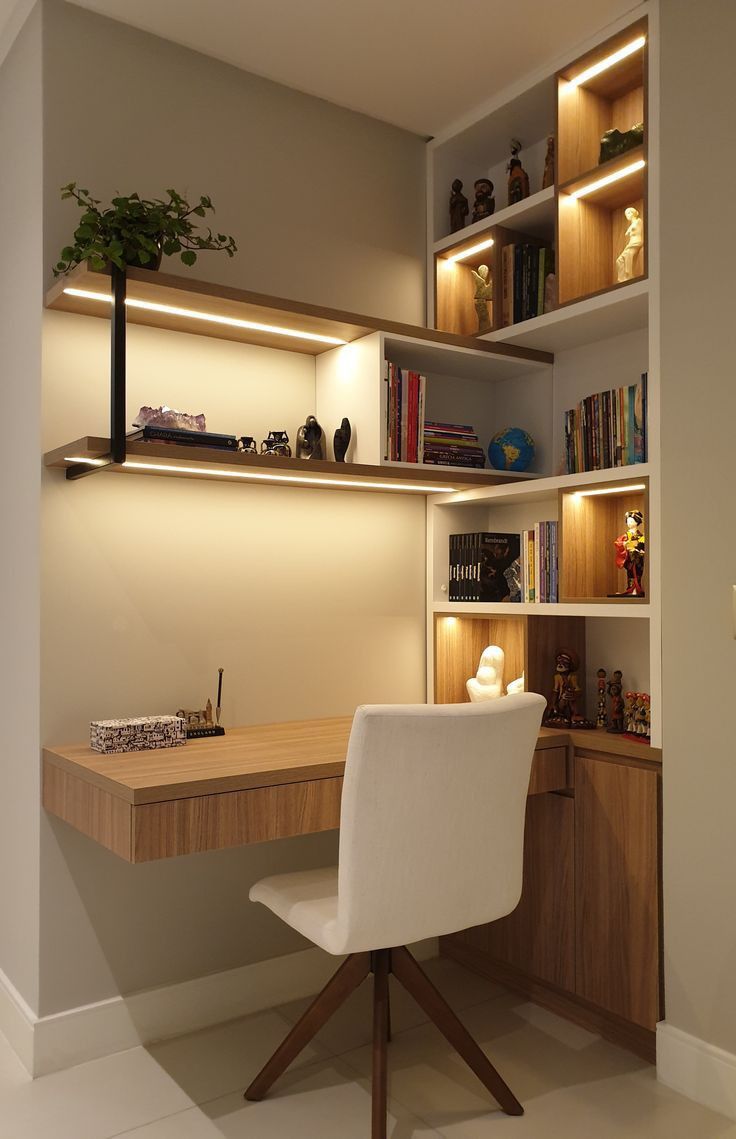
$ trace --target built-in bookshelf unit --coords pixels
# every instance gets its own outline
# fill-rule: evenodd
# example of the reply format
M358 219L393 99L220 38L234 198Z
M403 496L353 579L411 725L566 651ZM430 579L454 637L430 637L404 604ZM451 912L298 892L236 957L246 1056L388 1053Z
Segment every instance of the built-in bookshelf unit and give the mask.
M510 343L527 323L533 327L568 306L570 320L575 320L574 306L610 292L613 309L608 334L640 327L641 306L614 305L614 295L644 280L647 274L647 21L644 17L563 64L556 72L537 76L526 91L515 90L471 122L429 143L429 258L435 269L429 284L429 312L437 329ZM472 216L474 180L487 177L494 182L496 210L492 215L450 234L449 191L455 178L461 178ZM520 160L530 179L530 196L508 207L506 167L512 138L522 141ZM488 264L493 288L490 330L479 328L474 306L474 280L470 269ZM554 183L543 186L547 137L555 136ZM627 233L635 217L624 212L633 207L642 225ZM551 251L540 264L537 249L541 246ZM619 131L602 148L603 135ZM625 264L618 259L628 245ZM548 322L553 335L559 321Z
M268 456L161 442L129 441L125 463L110 463L110 443L97 429L68 443L62 443L46 455L46 466L76 475L82 470L170 476L425 494L471 486L488 486L551 470L551 437L540 418L540 446L532 472L495 471L485 458L484 470L445 463L391 461L387 441L388 416L386 370L388 364L423 374L426 388L425 416L446 422L473 425L484 457L492 435L504 425L508 392L525 393L531 402L548 390L553 357L549 352L481 344L471 338L304 305L145 270L128 271L126 323L163 329L171 333L195 334L299 354L314 377L309 405L292 408L290 425L313 413L325 429L326 456L320 460ZM110 277L82 268L61 280L50 292L46 304L53 310L88 316L110 317ZM352 435L346 463L334 461L333 433L345 417L350 421ZM239 419L233 414L232 427L221 428L236 433ZM128 424L137 411L129 399ZM289 434L294 448L296 430L292 425Z

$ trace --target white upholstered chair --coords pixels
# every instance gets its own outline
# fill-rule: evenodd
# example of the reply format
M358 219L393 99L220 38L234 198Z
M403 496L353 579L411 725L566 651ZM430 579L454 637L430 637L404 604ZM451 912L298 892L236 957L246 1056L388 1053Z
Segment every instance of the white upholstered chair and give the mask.
M515 909L521 896L525 809L532 759L545 702L544 697L529 692L479 704L362 706L356 710L349 743L342 797L338 866L279 875L260 880L250 891L251 900L260 902L330 955L349 955L246 1091L246 1098L258 1101L329 1018L371 971L374 975L373 1060L373 1139L386 1136L386 1047L389 1037L388 975L392 973L414 997L509 1114L523 1114L520 1104L408 951L406 943L450 933L498 919Z

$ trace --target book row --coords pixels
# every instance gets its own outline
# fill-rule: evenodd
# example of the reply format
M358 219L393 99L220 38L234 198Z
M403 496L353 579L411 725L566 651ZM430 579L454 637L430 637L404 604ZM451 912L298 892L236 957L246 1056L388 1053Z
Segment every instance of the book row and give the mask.
M545 312L545 286L548 275L554 273L554 253L552 249L531 244L508 244L501 249L501 264L502 280L501 285L502 323L503 327L541 315Z
M550 603L558 601L558 525L556 521L544 521L520 533L475 532L449 535L449 600L467 602Z
M588 396L575 407L565 413L565 440L567 473L572 474L646 462L648 449L647 430L647 374L643 373L638 383Z

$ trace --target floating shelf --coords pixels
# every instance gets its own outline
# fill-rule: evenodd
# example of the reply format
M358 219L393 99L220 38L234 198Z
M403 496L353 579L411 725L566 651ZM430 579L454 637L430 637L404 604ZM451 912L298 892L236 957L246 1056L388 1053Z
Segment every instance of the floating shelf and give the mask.
M102 437L83 437L44 455L44 464L47 468L65 470L71 478L88 467L89 471L229 481L236 480L265 484L327 489L380 491L404 493L431 494L471 487L484 488L502 483L507 485L514 476L504 472L463 470L425 465L381 466L253 455L207 448L133 441L128 441L126 462L121 465L109 462L110 440Z
M479 603L457 602L436 603L431 607L434 615L450 617L467 617L531 615L569 617L573 616L590 617L607 617L648 618L651 614L651 608L646 599L619 599L619 603L614 603L580 599L574 602L548 603Z
M529 235L552 240L555 227L555 194L554 187L550 186L517 203L500 210L489 217L465 227L461 230L446 236L434 243L433 250L435 254L447 256L452 254L466 244L472 244L472 238L482 240L485 235L496 226L505 226L520 230Z
M527 321L509 326L478 339L478 344L490 340L498 344L522 346L528 348L543 348L555 353L646 327L648 319L648 280L642 279L617 285L591 297L562 306L553 311Z
M342 343L349 343L377 331L445 346L479 351L502 360L519 359L545 364L553 363L549 353L483 343L476 339L281 299L187 278L139 269L128 269L126 322L318 356ZM110 274L80 267L60 279L47 294L46 306L51 309L98 317L110 318Z

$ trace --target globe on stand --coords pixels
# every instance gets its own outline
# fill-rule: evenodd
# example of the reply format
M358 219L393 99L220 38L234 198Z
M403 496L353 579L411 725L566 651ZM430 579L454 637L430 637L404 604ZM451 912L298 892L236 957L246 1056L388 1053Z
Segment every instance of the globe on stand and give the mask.
M535 444L531 435L523 429L516 427L509 427L498 432L489 443L488 456L492 467L498 470L525 472L533 461L535 453Z

